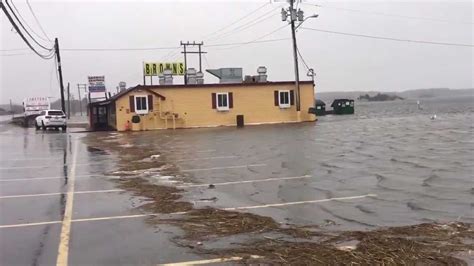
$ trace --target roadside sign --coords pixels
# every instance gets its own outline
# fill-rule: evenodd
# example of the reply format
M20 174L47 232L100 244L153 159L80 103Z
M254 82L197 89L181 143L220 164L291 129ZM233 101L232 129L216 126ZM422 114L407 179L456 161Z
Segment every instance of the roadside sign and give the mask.
M106 91L105 84L105 76L88 76L89 90L89 92L93 93L94 92L104 92Z
M167 69L171 70L173 75L179 75L181 76L185 74L185 68L184 63L180 62L144 62L143 65L143 72L144 76L157 76L163 73L163 71Z

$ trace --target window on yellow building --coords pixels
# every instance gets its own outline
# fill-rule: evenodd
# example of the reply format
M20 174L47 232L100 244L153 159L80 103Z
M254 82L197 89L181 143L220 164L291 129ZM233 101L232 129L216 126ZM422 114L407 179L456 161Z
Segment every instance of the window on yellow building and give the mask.
M279 93L279 107L282 108L290 108L290 91L288 90L280 90Z
M147 96L135 96L135 112L138 114L146 114L148 113L148 109Z
M222 92L218 93L213 93L211 94L212 98L212 107L213 109L217 109L217 111L227 111L233 108L233 93L231 92Z
M217 110L224 111L229 110L229 106L228 93L218 93L216 94L217 100Z
M279 107L280 108L289 108L295 104L295 99L294 90L275 90L274 93L274 105Z

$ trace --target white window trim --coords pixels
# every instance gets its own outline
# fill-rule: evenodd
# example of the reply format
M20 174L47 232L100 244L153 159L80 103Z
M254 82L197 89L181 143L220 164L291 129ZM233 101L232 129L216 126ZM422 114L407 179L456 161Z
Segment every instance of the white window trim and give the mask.
M230 104L229 97L229 93L227 92L219 92L221 93L216 93L216 109L219 111L229 111L230 107L229 109ZM227 101L227 106L219 106L219 95L226 95Z
M138 114L148 114L149 112L149 110L148 95L135 95L134 97L135 103L134 101L135 107L135 113ZM138 110L137 105L137 98L145 98L146 100L146 109Z
M291 95L290 90L279 90L278 93L278 99L279 107L282 108L291 108L291 98L290 100ZM281 103L281 99L280 96L282 92L288 93L288 104L285 104Z

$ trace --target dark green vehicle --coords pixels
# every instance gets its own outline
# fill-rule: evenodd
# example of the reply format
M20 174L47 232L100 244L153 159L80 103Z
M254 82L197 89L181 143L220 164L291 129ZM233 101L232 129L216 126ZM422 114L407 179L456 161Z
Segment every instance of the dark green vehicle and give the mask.
M314 114L318 116L321 116L326 115L326 105L323 100L316 99L315 101L315 105Z
M335 99L331 105L331 106L333 109L333 113L336 114L342 115L343 114L354 114L354 100L348 99Z

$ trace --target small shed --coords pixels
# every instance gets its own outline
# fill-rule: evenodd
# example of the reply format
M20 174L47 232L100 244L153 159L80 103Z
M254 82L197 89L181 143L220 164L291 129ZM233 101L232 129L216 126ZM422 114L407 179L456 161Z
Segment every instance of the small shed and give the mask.
M354 100L350 99L335 99L331 105L331 106L333 109L334 114L354 114Z
M326 105L324 101L317 99L315 101L315 113L317 116L321 116L326 115Z

